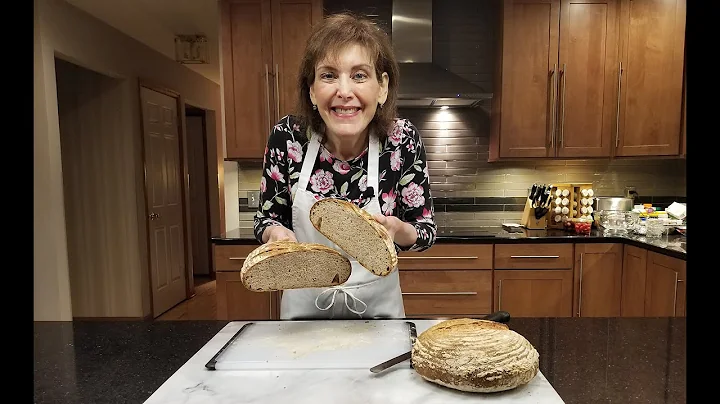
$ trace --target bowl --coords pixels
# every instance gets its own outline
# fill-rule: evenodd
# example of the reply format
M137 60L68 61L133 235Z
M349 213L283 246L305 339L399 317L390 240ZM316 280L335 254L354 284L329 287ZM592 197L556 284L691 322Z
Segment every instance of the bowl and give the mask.
M636 212L620 210L600 210L595 216L598 226L603 228L603 235L626 235L634 228L639 219L639 216Z

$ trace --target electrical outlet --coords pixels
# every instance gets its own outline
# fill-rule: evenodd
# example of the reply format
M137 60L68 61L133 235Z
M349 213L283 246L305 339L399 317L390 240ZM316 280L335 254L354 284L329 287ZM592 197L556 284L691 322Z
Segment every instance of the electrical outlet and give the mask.
M249 208L255 208L259 207L259 203L260 193L259 191L248 191L247 193L248 205Z

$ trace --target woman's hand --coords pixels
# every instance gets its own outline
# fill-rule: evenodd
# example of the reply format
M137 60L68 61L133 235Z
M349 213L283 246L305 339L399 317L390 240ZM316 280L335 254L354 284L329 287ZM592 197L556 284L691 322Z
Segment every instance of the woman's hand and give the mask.
M417 231L414 226L401 220L394 216L387 216L380 214L376 214L372 216L389 231L388 232L395 243L402 247L409 247L415 244L418 236Z
M283 226L274 225L268 227L264 230L262 238L265 243L284 240L290 241L297 242L294 232L288 229Z

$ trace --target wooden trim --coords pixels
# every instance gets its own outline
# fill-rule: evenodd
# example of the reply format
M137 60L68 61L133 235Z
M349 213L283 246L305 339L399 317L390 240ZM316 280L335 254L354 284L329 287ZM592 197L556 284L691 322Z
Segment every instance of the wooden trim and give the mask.
M84 321L89 322L110 321L144 321L153 320L151 315L148 319L148 315L143 317L73 317L71 321Z
M185 98L180 94L176 99L178 105L177 110L178 128L181 136L180 145L181 168L183 177L181 182L183 198L182 197L184 237L185 255L185 265L186 300L195 294L194 289L193 275L194 271L191 236L190 204L189 183L189 167L187 151L188 147L187 142L187 134L185 116Z
M159 92L168 96L178 99L180 98L180 93L168 88L155 83L148 79L138 78L139 87L144 87L154 91Z

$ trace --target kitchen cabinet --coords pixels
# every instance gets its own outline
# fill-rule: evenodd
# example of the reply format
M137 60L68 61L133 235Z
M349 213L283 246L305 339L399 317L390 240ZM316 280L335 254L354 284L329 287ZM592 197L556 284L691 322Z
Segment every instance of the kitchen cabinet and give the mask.
M398 264L400 280L406 314L407 318L420 317L476 317L492 313L492 280L493 246L488 244L483 245L461 244L437 244L424 252L400 252L398 259Z
M220 18L223 95L225 118L227 159L238 159L261 160L271 128L282 117L292 112L297 98L297 73L307 39L311 32L312 26L322 18L322 0L222 0L220 4Z
M493 119L500 120L495 133L491 134L491 159L537 157L609 157L615 128L617 106L618 34L619 0L509 0L504 2L503 16L500 97L500 111Z
M495 291L494 310L503 310L508 312L514 317L572 317L573 269L573 245L569 243L534 243L532 244L499 244L495 246L494 265L494 287Z
M214 264L216 273L216 289L217 319L233 321L246 320L278 320L280 296L278 292L253 292L246 289L241 282L240 271L246 257L258 245L213 245Z
M625 246L622 282L622 293L621 316L626 317L656 317L675 316L682 317L686 316L686 262L682 260L633 246Z
M612 243L575 244L574 285L573 314L578 317L619 317L621 313L623 261L623 245Z
M676 156L680 154L684 59L686 20L686 0L626 0L621 2L620 21L620 40L622 69L619 82L620 96L618 131L616 135L615 156Z
M501 53L496 82L495 101L498 106L493 109L490 139L490 160L537 158L606 158L632 156L653 156L680 155L685 23L685 0L504 0L502 16Z

